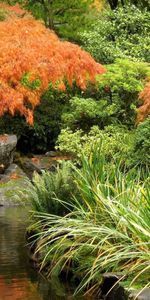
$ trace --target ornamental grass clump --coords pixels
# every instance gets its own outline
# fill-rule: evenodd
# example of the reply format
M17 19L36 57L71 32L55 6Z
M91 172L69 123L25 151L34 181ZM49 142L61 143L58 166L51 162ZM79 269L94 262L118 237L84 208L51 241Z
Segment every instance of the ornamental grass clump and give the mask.
M87 290L92 293L100 292L100 285L103 272L118 272L122 274L122 279L128 278L128 288L133 287L139 282L144 286L149 286L150 272L150 202L149 179L147 175L143 183L140 179L140 172L135 176L134 172L121 171L119 163L109 166L105 162L105 158L101 156L101 149L95 148L88 159L84 155L82 158L82 169L74 168L74 176L78 190L78 194L74 198L74 203L72 207L72 211L62 217L57 215L38 213L33 216L37 218L36 226L39 233L36 252L40 252L42 256L41 263L41 271L48 264L47 275L60 275L63 269L66 273L71 270L74 276L80 279L80 283L76 291Z

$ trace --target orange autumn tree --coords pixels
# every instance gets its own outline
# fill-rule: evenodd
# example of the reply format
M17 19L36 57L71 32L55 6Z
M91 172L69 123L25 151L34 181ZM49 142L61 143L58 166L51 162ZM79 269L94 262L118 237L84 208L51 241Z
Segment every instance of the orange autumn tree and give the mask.
M142 105L139 107L138 112L137 123L141 122L147 117L150 115L150 82L148 82L145 87L143 91L141 92L139 96L140 100L142 100Z
M24 116L29 124L33 124L33 113L35 108L40 102L40 98L43 93L48 87L50 82L54 88L65 91L66 87L65 83L69 84L72 88L73 82L81 89L85 90L89 81L90 82L95 83L96 75L106 72L103 66L95 62L93 58L86 52L76 45L71 43L62 41L51 31L46 29L44 25L27 14L17 6L13 7L6 7L6 4L4 8L8 10L8 18L4 21L0 22L0 116L6 113L9 113L13 115L17 112ZM30 83L36 83L36 88L30 87ZM24 77L28 82L28 84L24 84Z

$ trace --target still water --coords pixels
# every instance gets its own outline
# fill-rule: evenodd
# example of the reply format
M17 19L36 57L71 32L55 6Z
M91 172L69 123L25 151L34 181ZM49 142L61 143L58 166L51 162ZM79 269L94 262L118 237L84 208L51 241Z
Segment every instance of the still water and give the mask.
M27 213L24 208L16 207L0 207L0 300L70 300L75 299L72 296L72 292L68 289L64 288L64 286L61 282L56 280L52 282L48 282L37 273L30 265L27 253L25 237L25 230L27 223ZM75 298L82 300L83 298Z

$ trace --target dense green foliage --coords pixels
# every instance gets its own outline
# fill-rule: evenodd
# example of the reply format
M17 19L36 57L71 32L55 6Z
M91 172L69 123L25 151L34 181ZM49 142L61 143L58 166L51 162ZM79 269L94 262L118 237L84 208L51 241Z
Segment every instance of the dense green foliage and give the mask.
M138 94L143 88L145 83L145 79L149 74L149 67L147 63L132 62L128 60L117 60L116 63L107 66L107 72L99 78L97 89L92 93L89 89L89 93L92 98L88 98L88 91L80 96L79 95L70 99L69 104L66 108L66 110L62 115L62 124L63 128L57 142L57 148L62 151L71 153L79 161L81 155L81 151L84 150L87 155L91 152L91 146L95 140L102 140L102 151L105 155L108 161L116 159L119 159L130 166L138 164L147 165L149 156L148 151L148 145L143 142L139 143L140 129L146 123L140 124L135 132L136 113L139 103ZM148 143L149 122L146 121L147 130L143 131L141 139L145 139L146 143ZM138 153L134 150L138 148Z
M17 135L18 139L18 149L25 153L32 152L36 153L43 152L50 148L54 148L55 143L57 138L60 131L61 123L61 115L68 100L69 95L65 93L53 89L50 84L48 91L47 89L46 93L42 97L41 104L35 109L34 116L34 125L32 126L28 125L22 117L18 116L13 117L9 115L6 115L0 119L0 134L9 133L13 133Z
M147 166L149 165L150 167L150 118L147 119L137 127L135 134L135 140L133 152L134 153L133 158L134 162L138 165Z
M70 39L73 40L77 40L78 35L78 31L84 28L88 28L88 23L90 24L89 6L94 1L90 0L85 0L87 1L79 0L63 0L65 1L57 0L49 1L45 0L43 1L39 0L37 1L29 0L27 6L37 18L41 18L44 19L46 26L47 26L51 29L55 30L58 34L64 38Z
M109 169L101 152L101 148L96 147L88 159L82 155L82 168L80 170L74 166L74 176L78 190L78 194L73 205L73 211L63 218L52 214L36 214L36 220L40 221L35 226L36 230L40 231L39 238L36 251L41 252L41 268L44 268L49 261L48 274L59 275L63 269L67 273L68 268L72 270L74 276L82 279L77 290L88 288L92 286L92 292L99 291L101 273L110 271L122 273L122 280L127 276L132 287L141 279L147 283L149 277L150 267L147 263L150 258L150 242L149 244L150 230L149 216L150 210L150 196L148 186L148 179L145 178L145 183L140 182L140 173L135 175L132 171L128 172L121 172L119 164L113 164Z
M55 148L65 153L71 154L72 162L59 162L53 172L43 171L41 175L34 173L31 183L27 178L27 185L19 193L23 194L27 204L31 204L32 211L31 226L34 230L36 240L34 246L42 270L46 271L48 275L60 275L62 271L68 274L73 274L73 278L80 280L77 292L89 289L93 292L100 292L102 273L107 272L121 272L122 280L128 276L128 288L133 287L135 283L144 285L148 282L150 274L150 223L149 219L150 207L149 177L150 155L150 118L143 111L143 116L148 118L142 123L138 124L137 120L138 108L141 104L143 97L138 96L143 90L150 75L150 23L149 0L138 1L112 0L105 1L109 6L105 5L106 10L95 12L91 6L92 0L54 0L50 1L44 0L32 1L12 0L11 4L18 3L27 8L39 19L43 19L46 25L60 35L62 39L68 39L80 42L83 48L87 50L100 62L106 64L106 72L96 77L96 82L90 84L81 90L76 86L75 79L68 87L67 79L61 91L55 90L50 82L47 90L41 93L41 104L35 108L33 126L26 124L25 120L18 115L12 118L8 113L0 119L0 134L6 133L15 133L18 137L18 148L23 152L42 153ZM30 80L30 74L25 72L20 81L22 86L34 94L41 87L41 81L36 77ZM149 106L149 86L144 92L146 96L146 105ZM5 20L5 11L0 9L0 20ZM82 76L76 72L82 87ZM72 64L68 69L71 75ZM82 61L79 56L80 65L82 69ZM88 74L84 73L85 82ZM64 53L69 56L70 52L66 53L64 48Z
M133 149L135 137L133 131L129 131L126 127L115 125L109 125L111 126L106 126L104 130L100 130L98 126L93 126L87 135L82 130L78 130L74 132L70 129L66 129L62 130L59 136L58 141L58 149L64 152L68 152L72 154L75 159L79 162L81 162L82 152L89 157L91 152L91 147L97 140L101 145L101 154L106 156L104 157L108 163L112 161L119 161L123 165L130 165L132 162L131 158L133 154Z
M112 10L114 10L119 7L125 7L125 6L130 4L130 5L132 4L138 7L143 8L150 8L150 4L149 0L106 0L106 3L107 1L109 5Z
M141 61L139 60L150 62L150 25L149 21L150 17L150 13L146 10L142 11L134 6L129 6L113 11L105 11L103 14L101 13L93 25L90 30L86 30L81 33L81 41L84 48L88 51L94 56L96 60L102 63L110 63L114 62L116 58L128 58Z
M87 29L92 22L94 18L93 13L91 13L95 11L93 6L91 6L94 0L53 0L49 1L45 0L36 0L38 1L30 0L9 0L11 1L6 0L5 2L12 5L18 3L24 8L32 13L36 18L44 21L45 25L56 32L60 36L63 38L72 40L77 41L79 38L78 31L85 29Z
M92 98L88 98L88 91L84 94L82 94L82 98L78 96L70 99L68 108L66 112L62 115L62 123L64 127L68 127L73 130L77 129L81 129L88 132L92 125L98 125L102 130L106 125L110 125L114 123L118 123L129 126L127 128L132 128L134 126L136 118L136 108L139 102L138 97L139 92L142 91L145 83L145 79L148 75L150 71L148 64L142 63L132 62L128 60L117 60L115 64L107 66L107 72L99 78L97 90L93 92Z
M34 12L38 18L46 18L44 22L50 18L48 5L52 5L53 17L55 20L55 12L59 12L56 16L56 24L59 19L62 23L57 29L64 39L66 37L74 39L74 34L81 32L80 41L94 56L99 61L107 63L107 71L104 75L99 77L96 87L89 86L87 90L83 92L74 87L64 92L59 92L49 87L42 97L41 105L35 109L34 126L27 125L22 118L16 115L13 119L8 115L0 119L0 135L6 132L11 133L16 133L19 139L18 146L23 152L44 152L51 148L54 148L57 138L58 142L63 140L59 149L70 150L72 142L68 134L68 140L71 144L67 143L63 147L63 144L67 137L66 133L78 134L76 131L82 129L82 136L86 135L88 136L93 126L98 126L100 131L104 129L108 126L126 126L128 131L134 129L136 121L137 109L140 103L138 98L145 85L146 79L150 73L148 64L140 61L149 61L150 54L149 51L150 38L149 34L150 30L149 19L150 13L146 10L141 11L138 7L125 5L125 7L120 7L114 11L109 10L96 13L98 17L94 14L87 0L87 5L84 4L84 9L95 18L94 24L90 26L90 30L81 30L79 20L71 18L75 5L79 10L83 5L82 1L75 1L73 5L67 0L63 3L59 1L54 1L50 4L45 2L47 12L44 12L44 4L41 2L36 2L32 1L26 2ZM35 80L31 83L28 79L28 73L22 79L23 85L33 91L40 86L39 80ZM62 128L65 133L65 138L58 137ZM11 4L18 3L25 5L24 1L12 1ZM81 20L85 18L85 13L81 10L84 13L80 13ZM62 5L65 13L62 15ZM124 135L122 128L122 135Z
M82 92L75 88L71 91L69 87L66 93L57 91L50 86L46 93L42 97L41 105L36 108L34 116L34 126L29 126L19 115L13 118L8 115L0 119L0 134L6 133L16 133L18 137L18 148L23 152L33 152L37 153L46 151L54 146L58 137L57 145L61 151L70 152L79 157L83 144L85 145L85 153L90 152L90 144L88 140L90 140L92 145L94 140L101 136L104 141L104 145L105 153L112 157L122 155L124 161L127 158L133 142L134 130L136 115L136 108L139 104L138 95L143 88L145 83L145 79L149 73L149 67L147 63L131 62L128 60L117 60L115 64L107 65L107 73L99 77L96 89L89 85L88 91ZM143 157L138 155L140 161L147 157ZM140 147L145 147L143 143ZM62 134L59 136L60 130ZM145 163L148 162L146 158Z

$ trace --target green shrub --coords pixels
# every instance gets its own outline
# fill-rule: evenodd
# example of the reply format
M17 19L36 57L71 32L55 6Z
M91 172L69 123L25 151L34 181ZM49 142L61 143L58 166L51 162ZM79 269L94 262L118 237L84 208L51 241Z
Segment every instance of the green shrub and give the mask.
M109 117L111 123L115 121L128 126L130 128L135 124L136 114L136 107L139 106L139 94L143 89L145 84L145 80L150 74L150 69L148 64L139 62L134 62L127 60L122 60L118 59L115 63L107 67L107 71L104 75L100 77L99 82L99 87L101 94L101 98L107 100L108 105L110 106L111 114Z
M105 156L106 161L109 162L119 160L123 165L126 164L127 166L130 161L130 156L133 150L134 136L134 132L128 131L126 127L114 125L106 126L104 130L100 130L97 126L93 126L88 134L84 134L82 130L79 130L74 132L69 129L63 129L60 134L57 141L58 146L56 147L61 151L71 153L79 162L82 157L82 152L89 157L90 155L93 144L96 142L101 145L101 154Z
M98 125L102 129L106 126L115 123L120 123L129 127L127 128L132 128L134 126L136 117L136 108L139 104L138 95L143 89L145 83L145 79L150 73L150 69L147 63L132 62L128 60L122 60L118 59L114 64L107 66L107 72L103 75L98 78L98 85L97 89L93 90L93 95L92 90L88 89L88 91L83 93L81 98L81 95L71 98L68 105L67 110L62 116L62 123L63 127L68 127L73 130L81 129L86 132L90 130L91 126ZM90 98L88 97L90 94Z
M85 131L89 131L91 127L92 126L98 124L103 124L105 119L107 118L108 119L111 112L108 107L107 103L108 102L103 100L97 101L95 99L89 98L84 99L86 98L73 97L69 102L68 111L62 115L62 121L63 127L69 127L72 129L82 129Z
M150 118L147 118L143 123L139 124L135 132L135 139L133 151L133 158L134 164L140 165L144 167L145 166L150 166Z
M100 14L98 19L93 25L89 31L85 31L81 33L81 39L84 48L88 51L94 56L96 60L102 63L110 63L114 62L116 58L128 58L140 61L145 61L150 62L150 25L149 21L150 17L150 13L146 10L141 11L141 10L134 6L128 6L123 8L119 8L113 11L109 10L105 12Z

